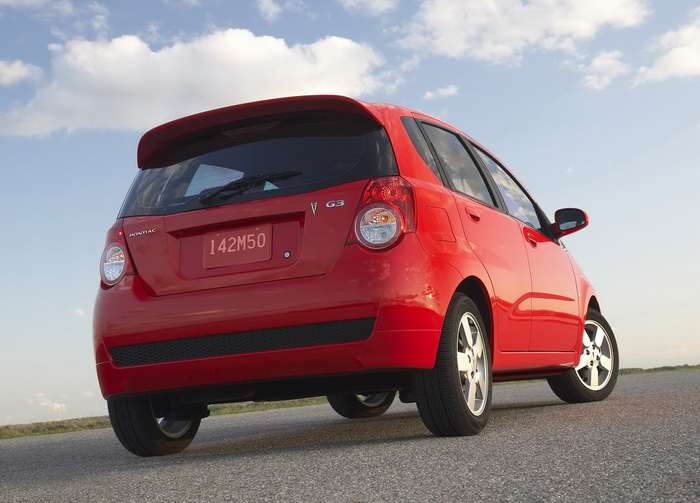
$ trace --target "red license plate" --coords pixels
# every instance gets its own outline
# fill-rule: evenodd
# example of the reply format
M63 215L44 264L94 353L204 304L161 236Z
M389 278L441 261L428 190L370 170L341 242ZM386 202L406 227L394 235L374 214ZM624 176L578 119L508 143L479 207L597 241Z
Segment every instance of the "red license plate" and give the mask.
M203 252L203 262L204 268L208 269L260 262L270 260L272 247L271 224L264 224L233 230L205 234Z

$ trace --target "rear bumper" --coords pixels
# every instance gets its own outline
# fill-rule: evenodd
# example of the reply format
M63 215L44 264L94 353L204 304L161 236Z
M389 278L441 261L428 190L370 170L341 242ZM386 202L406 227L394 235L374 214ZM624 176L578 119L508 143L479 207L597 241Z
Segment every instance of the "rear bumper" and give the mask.
M425 254L414 234L408 234L399 246L381 253L367 251L356 245L346 247L336 267L326 275L159 297L149 296L138 276L128 276L117 286L99 291L96 303L93 334L98 377L104 397L212 387L258 381L271 381L305 377L358 374L386 371L431 368L434 364L443 317L450 299L439 296L435 292L451 292L461 279L454 268Z

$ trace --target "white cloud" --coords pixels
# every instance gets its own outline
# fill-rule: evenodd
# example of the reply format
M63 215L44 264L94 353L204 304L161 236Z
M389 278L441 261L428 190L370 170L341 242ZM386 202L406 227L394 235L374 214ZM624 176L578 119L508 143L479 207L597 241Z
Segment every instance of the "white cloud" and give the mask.
M637 77L636 84L666 80L675 77L700 76L700 7L691 11L690 22L676 30L669 31L660 36L655 46L663 54L656 59L651 67L643 67L639 69Z
M257 7L264 19L271 22L277 19L283 10L282 6L274 0L256 0Z
M41 78L42 74L41 69L33 65L23 62L19 60L12 62L0 60L0 86L7 86L27 80L37 80Z
M607 87L615 79L630 72L630 67L621 61L622 53L619 51L600 52L596 57L591 60L590 64L586 65L582 64L578 66L579 70L586 74L584 78L584 86L596 90L601 90Z
M401 73L407 73L413 71L419 67L422 60L420 56L416 54L400 63L398 67Z
M283 12L290 12L301 13L309 9L303 0L286 0L283 2L279 0L255 0L255 3L262 17L269 22L274 22L281 16ZM307 11L307 13L313 19L316 15Z
M192 7L196 7L200 6L199 0L161 0L162 3L167 6L170 5L174 5L183 7L187 8Z
M372 15L380 15L397 8L400 0L337 0L345 9L357 11Z
M106 35L109 28L107 20L109 13L108 9L103 5L94 2L89 5L88 9L93 15L92 19L91 24L92 29L97 33L101 35Z
M73 3L69 0L0 0L0 7L5 7L29 9L40 9L44 11L51 10L63 14L71 14L73 11Z
M42 7L52 3L53 0L0 0L0 7L12 7L33 8Z
M29 8L40 7L47 4L51 2L51 0L0 0L0 7L20 7Z
M376 70L384 64L383 57L370 46L339 37L327 37L310 44L289 46L283 39L256 36L248 30L231 29L212 33L188 42L179 42L156 51L134 35L99 41L73 40L63 45L51 45L53 79L38 91L32 99L21 108L0 115L0 134L39 135L62 129L145 129L186 114L252 100L300 94L332 93L360 96L370 94L380 89L390 89L393 84Z
M424 94L424 99L428 100L442 98L446 97L455 96L459 94L459 87L455 85L450 85L444 88L440 88L434 91L429 91Z
M423 0L419 12L414 16L405 36L400 42L403 47L422 52L456 58L467 58L498 63L517 63L527 49L542 48L549 50L575 51L577 41L594 37L604 27L624 28L639 25L650 12L646 0L464 0L457 2L450 0Z
M42 393L36 393L26 399L25 401L27 405L50 409L54 411L58 411L62 412L66 410L66 404L52 401L49 397Z

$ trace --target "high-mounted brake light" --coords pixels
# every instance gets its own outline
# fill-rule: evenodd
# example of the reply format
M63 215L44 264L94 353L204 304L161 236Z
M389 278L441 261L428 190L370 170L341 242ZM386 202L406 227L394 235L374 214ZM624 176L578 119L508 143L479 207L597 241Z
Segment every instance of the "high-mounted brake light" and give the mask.
M116 284L128 273L133 272L129 259L121 221L117 221L112 228L108 231L105 249L101 257L100 270L101 279L106 285L111 286Z
M353 228L348 239L348 243L354 243L358 242L366 248L374 250L385 249L395 244L403 234L415 231L415 217L413 187L401 177L385 177L371 180L365 188L356 215Z

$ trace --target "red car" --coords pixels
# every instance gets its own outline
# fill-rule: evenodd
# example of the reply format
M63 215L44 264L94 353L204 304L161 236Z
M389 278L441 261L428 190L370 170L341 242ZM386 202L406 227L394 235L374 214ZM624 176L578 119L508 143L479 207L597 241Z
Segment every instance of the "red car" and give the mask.
M181 452L192 440L210 404L326 395L336 412L348 418L373 417L386 411L398 393L402 402L415 402L427 429L439 436L478 434L489 418L493 381L546 377L556 395L568 402L598 401L609 395L616 383L619 359L613 332L602 315L597 295L559 239L588 225L586 213L570 208L557 211L552 224L524 188L497 158L468 136L440 121L410 109L334 96L308 96L263 101L214 110L170 122L146 133L138 146L138 173L108 238L101 262L101 282L94 314L94 345L99 381L116 435L129 452L144 456Z

